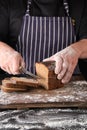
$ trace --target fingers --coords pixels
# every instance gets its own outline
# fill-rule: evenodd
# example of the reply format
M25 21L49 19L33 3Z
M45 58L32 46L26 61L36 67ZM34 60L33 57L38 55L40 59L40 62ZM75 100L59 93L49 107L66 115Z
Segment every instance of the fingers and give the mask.
M5 71L6 71L10 74L12 74L11 71L10 67L8 65L5 69Z
M15 75L20 73L19 68L20 68L20 64L16 63L18 64L14 63L12 64L8 64L5 66L1 66L1 69L7 72L7 73ZM25 66L23 62L21 66L24 68Z
M57 74L57 78L60 80L61 80L62 83L66 83L70 81L68 80L70 80L73 73L74 68L74 64L72 64L72 61L67 59L67 56L66 58L60 54L58 53L55 54L55 55L51 57L44 60L42 61L52 61L52 60L56 61L55 64L55 74Z
M9 68L10 67L5 67L1 66L0 68L6 72L10 74L11 74L11 72Z
M20 55L16 55L18 56L12 57L12 61L11 59L6 61L0 66L2 70L6 71L7 73L15 75L20 73L19 69L21 65L24 69L25 68L25 64L23 59Z
M71 63L67 64L67 66L65 68L65 70L64 68L58 76L61 76L57 78L59 79L60 78L62 83L68 83L69 82L71 78L75 68L75 64ZM63 73L64 72L66 73Z
M20 74L20 67L25 68L25 64L22 58L21 60L18 61L20 62L16 61L15 60L14 64L12 64L11 69L11 73L15 75L18 74Z
M55 74L59 74L62 69L63 59L59 56L58 56L54 58L56 62L55 73Z
M43 62L48 61L56 61L55 64L55 74L57 74L61 71L62 67L61 69L62 65L63 62L62 57L58 56L56 55L58 54L56 54L52 56L43 60Z
M68 83L70 80L72 76L76 66L78 61L77 60L75 61L70 63L69 66L69 67L66 72L62 80L63 83Z
M53 61L54 60L54 56L51 56L51 57L44 59L43 62L49 61Z
M69 82L71 78L73 73L69 71L66 72L68 73L66 73L61 81L63 83L68 83Z
M62 67L60 68L62 68L60 72L57 77L59 80L62 79L66 72L69 66L67 61L65 61L67 60L63 61Z

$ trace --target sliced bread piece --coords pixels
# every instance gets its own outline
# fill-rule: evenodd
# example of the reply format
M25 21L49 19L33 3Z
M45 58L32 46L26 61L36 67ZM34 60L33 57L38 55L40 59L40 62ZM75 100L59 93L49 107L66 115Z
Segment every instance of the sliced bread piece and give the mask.
M4 86L8 88L19 88L28 89L29 87L25 85L21 84L23 85L17 84L16 85L15 81L10 79L11 78L7 78L3 80L2 81L2 86Z
M1 90L8 93L13 92L24 92L28 90L25 88L19 88L7 87L2 85L1 88Z
M24 77L13 77L9 79L15 83L15 84L22 85L30 86L34 87L38 87L38 85L39 85L37 80Z

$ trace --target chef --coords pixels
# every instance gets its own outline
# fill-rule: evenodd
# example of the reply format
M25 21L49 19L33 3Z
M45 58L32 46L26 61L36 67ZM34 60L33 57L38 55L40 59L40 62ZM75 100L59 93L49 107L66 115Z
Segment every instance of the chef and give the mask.
M0 63L1 73L3 69L7 73L11 74L15 74L13 75L20 73L19 70L20 67L26 67L27 70L31 72L35 73L35 62L42 61L50 61L54 60L55 62L55 73L57 74L57 78L63 83L65 83L69 82L72 75L75 74L79 74L80 72L77 66L79 58L80 59L86 59L87 57L87 5L87 1L85 0L32 0L0 0Z

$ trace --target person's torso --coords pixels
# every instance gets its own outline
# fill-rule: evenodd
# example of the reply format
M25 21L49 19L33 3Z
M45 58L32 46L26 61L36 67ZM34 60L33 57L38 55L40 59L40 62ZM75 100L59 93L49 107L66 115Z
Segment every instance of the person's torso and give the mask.
M7 12L8 14L9 12L7 20L5 21L9 23L8 27L5 27L3 30L3 41L6 42L12 46L16 44L18 39L18 34L19 36L22 20L23 16L25 13L26 12L27 0L9 0L8 3L8 10ZM56 15L60 16L64 16L65 15L65 11L63 5L62 0L60 0L60 3L59 0L32 0L31 15L37 16L35 15L41 16L39 15L46 16L52 16L50 15L55 16L53 15L58 16ZM78 32L77 28L78 30L79 24L77 23L81 23L79 21L81 16L79 16L79 13L78 8L80 8L81 4L82 3L78 1L80 0L68 0L70 12L70 16L75 18L78 16L77 20L76 21L76 29ZM7 37L6 34L5 34L7 30L7 28L9 29L7 33L8 33ZM75 14L75 12L76 8L77 10ZM4 12L5 11L1 12L4 13ZM78 3L78 7L77 5ZM73 8L74 6L74 10ZM5 0L4 1L5 3Z
M22 0L10 0L9 7L9 12L10 10L9 17L9 38L8 36L9 40L8 38L9 43L13 46L13 43L14 45L17 41L18 35L19 35L22 22L22 19L26 11L27 4L27 0L26 1ZM31 6L31 10L30 15L37 16L63 16L67 15L65 13L64 7L62 2L63 2L62 0L58 1L60 0L45 0L47 1L41 0L32 0Z
M61 3L65 11L64 15L60 16L61 15L56 16L58 15L49 16L51 15L40 15L40 17L36 15L34 16L32 16L31 8L32 6L32 1L28 0L27 8L25 16L23 17L23 21L20 33L18 40L17 49L20 53L24 59L26 65L26 69L30 71L31 72L35 73L35 68L34 66L36 62L39 62L46 58L51 56L63 49L65 48L76 41L76 37L74 27L74 23L73 25L72 19L69 14L69 8L67 0L58 1L63 3ZM44 0L41 0L39 3L38 1L37 6L40 2L41 5L47 4L46 5L48 4L42 1ZM48 3L51 4L52 4L52 1ZM44 7L44 10L46 10L46 7ZM39 7L37 8L40 10L41 10ZM57 3L58 4L57 6L59 6L60 2L59 4ZM57 1L55 0L55 4ZM63 9L62 12L63 14ZM55 6L56 7L56 3Z

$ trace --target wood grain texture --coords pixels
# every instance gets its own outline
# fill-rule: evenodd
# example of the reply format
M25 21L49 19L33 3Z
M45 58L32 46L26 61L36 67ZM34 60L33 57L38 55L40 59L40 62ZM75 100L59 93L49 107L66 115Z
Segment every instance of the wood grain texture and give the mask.
M42 88L34 89L34 88L29 90L28 92L18 93L7 93L0 91L0 108L2 109L11 108L15 108L19 109L24 108L35 108L52 107L50 108L55 107L63 107L61 108L66 107L87 107L87 82L85 81L72 81L72 82L66 85L62 88L52 90L48 90L48 91Z

